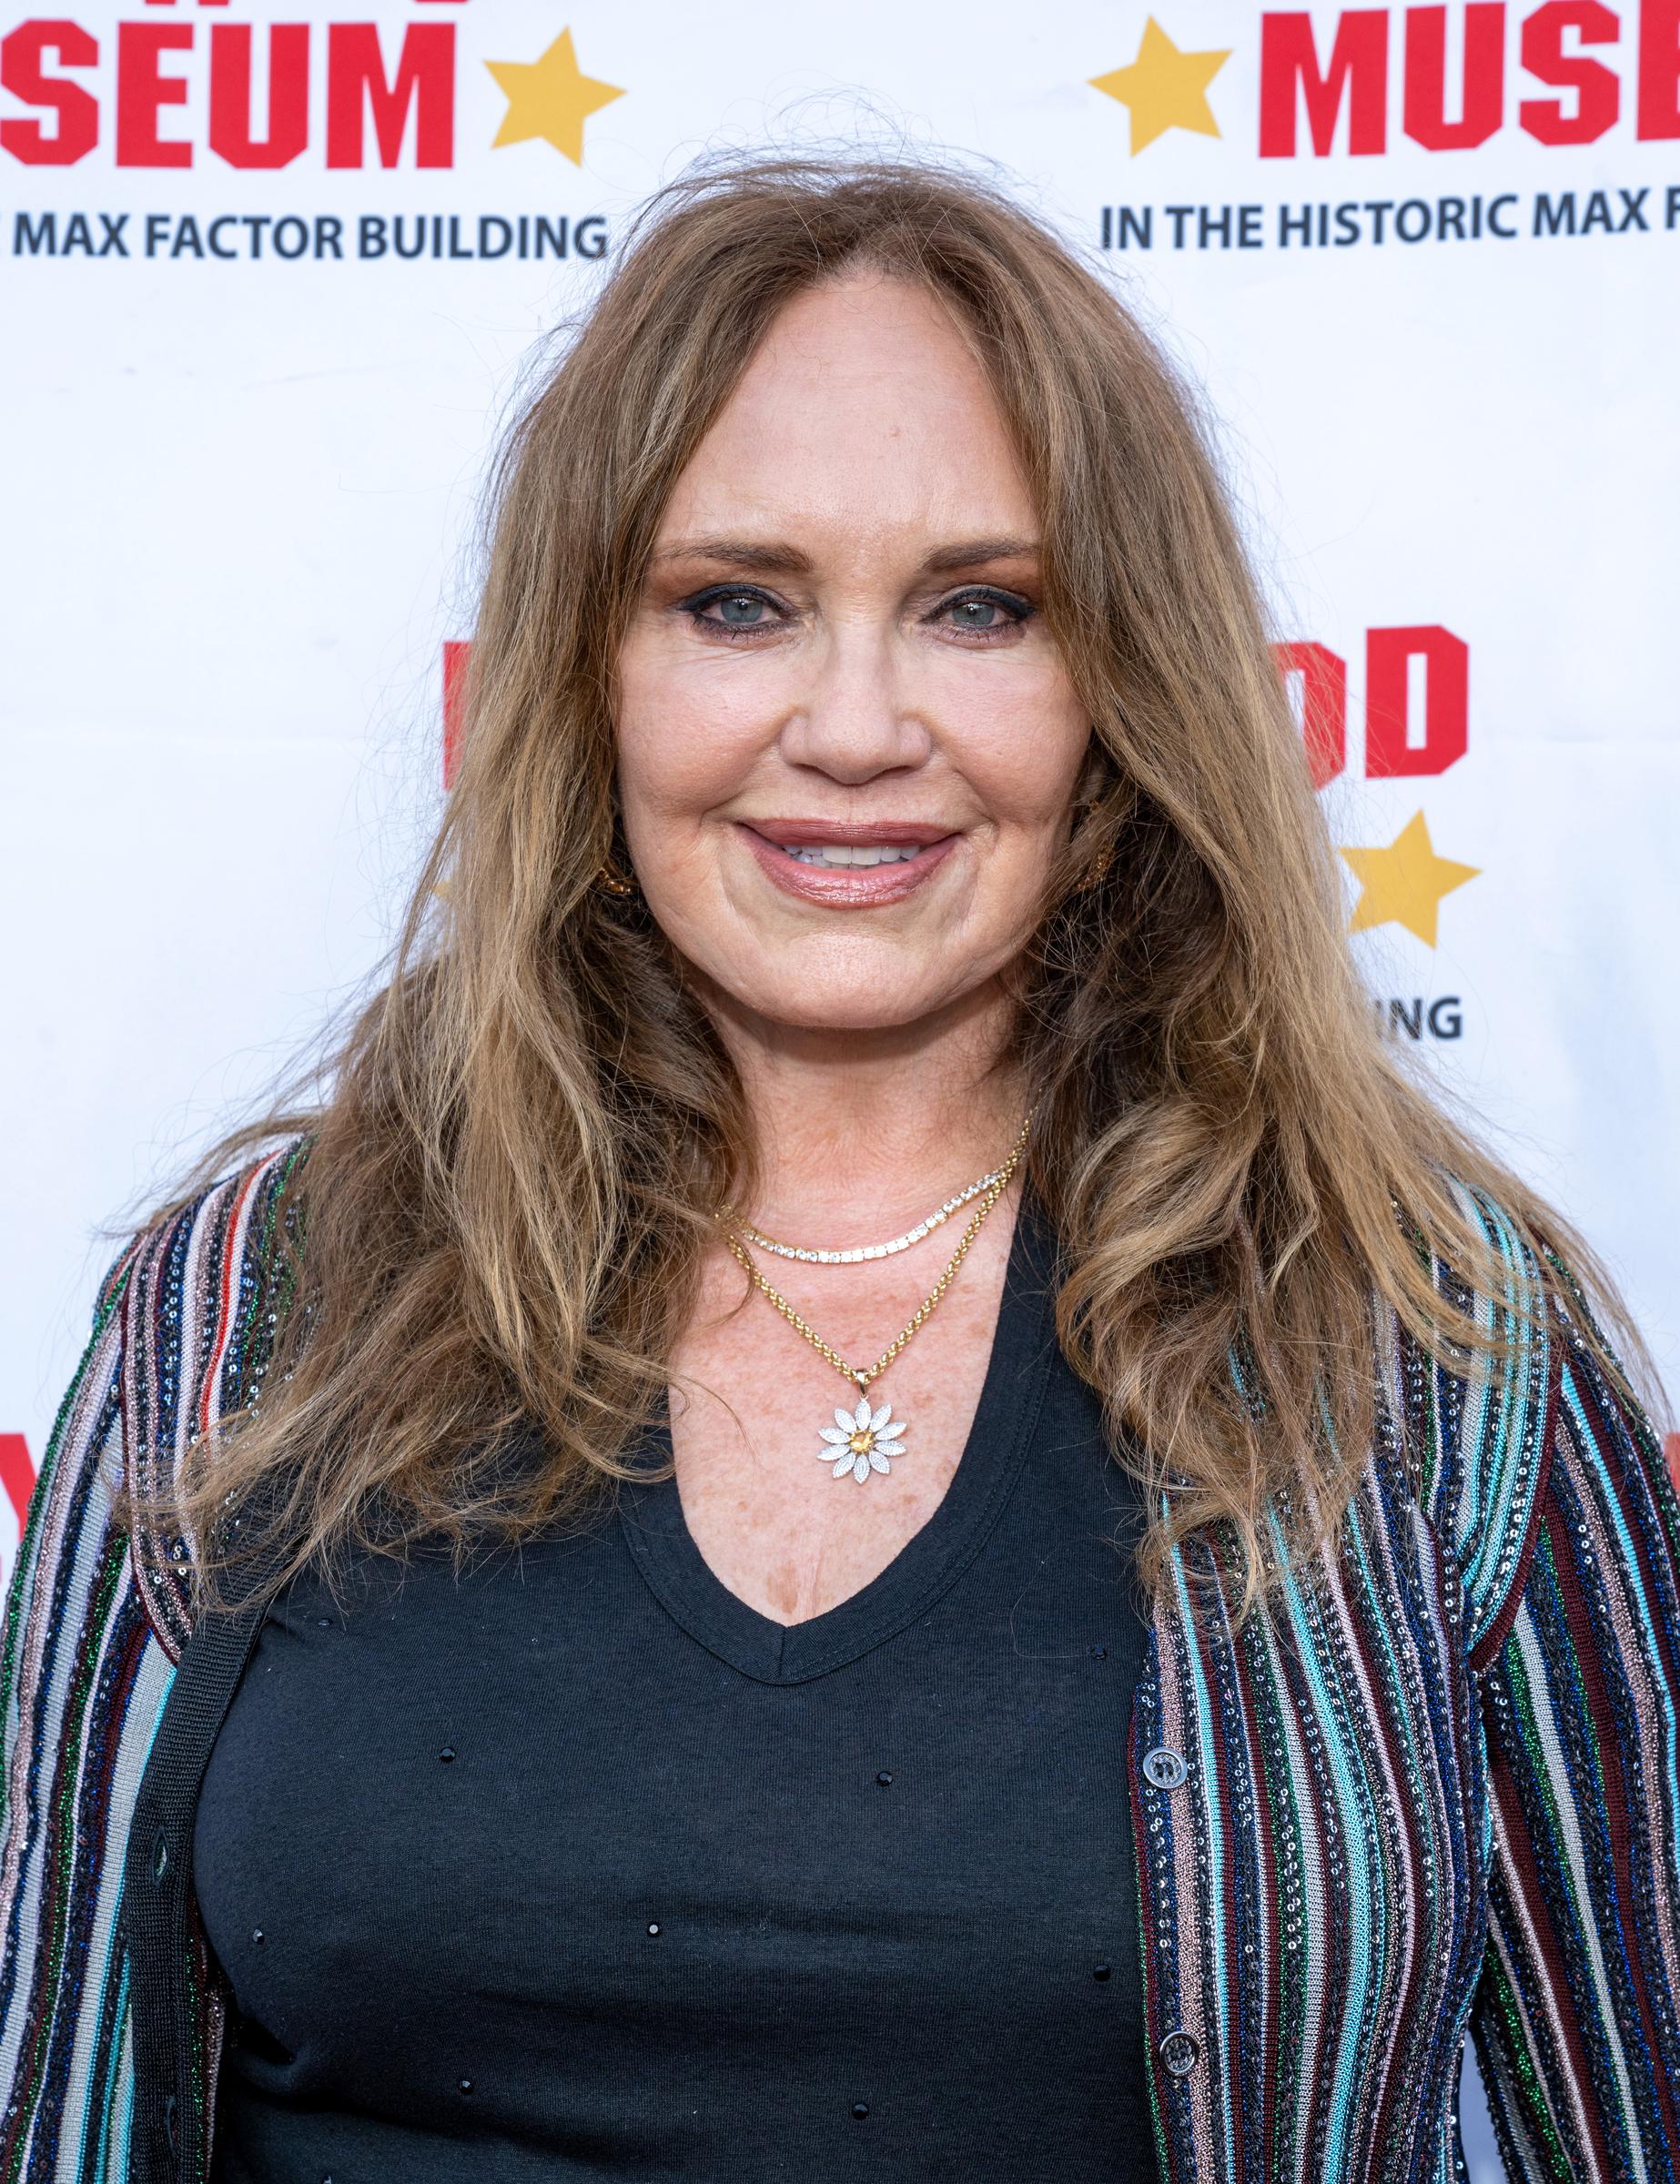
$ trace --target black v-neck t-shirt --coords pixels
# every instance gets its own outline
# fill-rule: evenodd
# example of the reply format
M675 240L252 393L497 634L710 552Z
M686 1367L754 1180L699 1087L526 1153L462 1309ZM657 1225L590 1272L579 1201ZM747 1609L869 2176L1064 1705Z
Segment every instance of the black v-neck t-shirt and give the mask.
M1152 2177L1125 1745L1145 1633L1132 1566L1139 1498L1103 1441L1097 1401L1062 1359L1053 1330L1053 1242L1030 1197L1018 1214L994 1343L972 1431L944 1499L886 1570L848 1600L793 1627L759 1614L713 1576L686 1527L674 1479L633 1481L592 1529L482 1556L457 1579L442 1550L395 1566L364 1562L345 1606L305 1578L270 1610L213 1752L196 1820L195 1883L207 1933L236 1994L217 2103L215 2184L510 2184L608 2175L660 2183L1056 2178L1062 2184ZM653 1461L670 1452L663 1414L646 1437Z

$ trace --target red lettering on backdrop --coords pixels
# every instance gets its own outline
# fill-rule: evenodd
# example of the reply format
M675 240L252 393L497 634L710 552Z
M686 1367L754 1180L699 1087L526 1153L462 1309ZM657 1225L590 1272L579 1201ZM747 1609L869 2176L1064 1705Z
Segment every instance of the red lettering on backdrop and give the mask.
M1261 16L1260 155L1286 158L1296 155L1298 93L1305 104L1314 151L1321 156L1330 153L1345 93L1349 114L1348 151L1356 155L1381 154L1385 150L1389 21L1387 9L1355 9L1340 15L1328 69L1320 71L1310 14L1266 14Z
M1368 630L1366 688L1366 777L1442 774L1466 752L1468 738L1468 646L1440 624ZM1408 662L1421 655L1427 662L1421 744L1408 743Z
M1272 653L1282 676L1300 672L1302 732L1313 787L1320 790L1341 773L1346 763L1346 662L1323 644L1310 640L1274 644Z
M1641 13L1637 86L1637 136L1645 140L1680 137L1680 0L1645 0Z
M405 31L395 82L386 80L377 24L329 24L328 32L327 166L330 168L362 167L365 111L370 106L380 163L389 169L398 164L410 107L415 113L415 167L449 167L453 158L455 64L455 23L443 22L412 25Z
M24 1434L16 1432L0 1432L0 1484L15 1512L18 1530L21 1539L29 1502L35 1481L35 1472Z
M161 73L159 62L166 50L191 49L195 34L191 23L120 23L118 26L116 160L118 167L184 168L192 166L192 146L188 141L160 138L157 133L158 115L164 106L186 104L188 87L184 78Z
M1518 107L1519 125L1538 141L1552 147L1594 142L1613 126L1619 111L1619 84L1613 71L1601 63L1564 49L1564 32L1573 31L1583 45L1615 44L1621 29L1617 16L1598 0L1548 0L1522 25L1521 53L1523 67L1541 82L1575 92L1574 110L1558 100L1523 100Z
M443 645L442 668L443 701L443 778L446 790L452 785L459 762L465 673L471 644L465 641L447 641Z
M96 65L100 55L97 41L76 23L61 19L26 21L0 40L0 85L30 106L53 107L57 113L56 133L47 136L37 120L19 118L0 119L0 146L21 162L35 166L67 166L80 160L98 141L98 110L96 99L78 84L43 73L43 58L50 52L65 66L83 68Z
M1481 146L1501 127L1503 116L1505 15L1503 0L1473 0L1463 10L1463 86L1462 116L1450 122L1445 116L1447 8L1443 5L1415 6L1406 11L1403 106L1404 134L1432 151Z
M236 169L278 169L289 164L306 148L309 138L309 26L306 24L278 24L269 26L268 110L265 135L253 136L251 108L253 31L248 25L218 23L209 33L209 147Z

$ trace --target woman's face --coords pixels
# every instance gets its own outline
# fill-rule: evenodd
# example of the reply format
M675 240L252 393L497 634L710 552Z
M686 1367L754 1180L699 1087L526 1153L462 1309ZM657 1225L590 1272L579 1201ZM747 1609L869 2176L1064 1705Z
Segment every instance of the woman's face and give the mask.
M1043 615L1037 516L1003 418L978 367L937 304L912 283L863 275L804 292L784 308L673 491L622 656L619 783L627 839L638 882L664 933L733 1012L785 1026L854 1031L906 1026L976 998L1029 935L1048 862L1067 831L1090 732Z

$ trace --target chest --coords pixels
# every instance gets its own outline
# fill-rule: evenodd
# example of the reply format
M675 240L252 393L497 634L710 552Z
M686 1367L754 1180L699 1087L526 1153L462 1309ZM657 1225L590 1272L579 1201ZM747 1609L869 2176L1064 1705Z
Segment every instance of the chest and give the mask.
M726 1250L707 1262L698 1306L671 1355L670 1447L687 1523L704 1558L724 1584L764 1615L790 1624L828 1611L877 1576L931 1516L947 1491L980 1412L994 1355L1010 1243L1005 1223L984 1228L955 1279L891 1363L867 1388L871 1419L888 1410L877 1435L865 1423L852 1449L861 1454L874 1438L886 1465L835 1477L841 1411L854 1424L859 1390L756 1289L744 1299L744 1273ZM911 1254L862 1266L813 1267L763 1257L765 1276L812 1329L851 1365L872 1367L922 1309L944 1260Z
M458 2151L461 2078L471 2081L474 2128L540 2151L544 2172L848 2176L865 2119L871 2159L906 2179L1039 2166L1098 2184L1146 2128L1134 1878L1127 1822L1125 1734L1144 1632L1125 1586L1128 1493L1068 1403L1041 1400L1042 1369L1007 1403L932 1520L875 1582L795 1628L762 1616L717 1582L687 1531L672 1480L634 1489L602 1526L455 1578L441 1560L413 1564L395 1596L336 1603L301 1590L270 1615L214 1751L199 1811L196 1865L200 1907L246 2022L224 2073L224 2120L259 2173L449 2174L428 2164Z

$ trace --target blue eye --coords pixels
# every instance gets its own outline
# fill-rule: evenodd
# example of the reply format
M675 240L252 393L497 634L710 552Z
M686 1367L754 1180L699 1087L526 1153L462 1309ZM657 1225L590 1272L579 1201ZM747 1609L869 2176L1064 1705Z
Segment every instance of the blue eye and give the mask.
M975 588L942 602L935 615L952 615L951 626L987 639L1002 636L1024 624L1035 612L1030 603L1013 595L987 589Z
M773 603L761 592L740 587L715 587L683 602L683 608L696 626L728 635L754 633L768 626L761 612Z
M753 626L766 602L762 599L751 593L730 593L714 602L725 623L734 626Z

